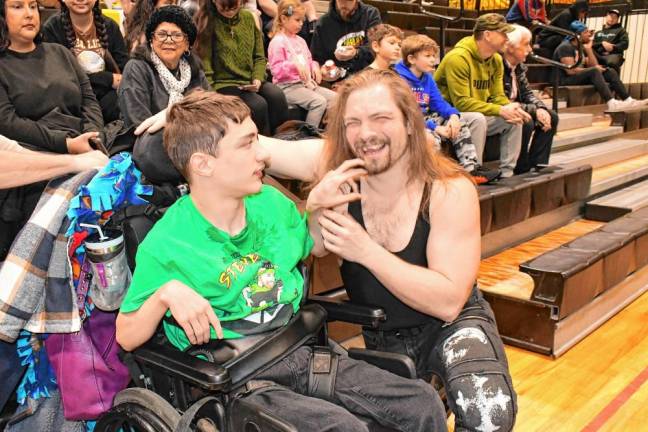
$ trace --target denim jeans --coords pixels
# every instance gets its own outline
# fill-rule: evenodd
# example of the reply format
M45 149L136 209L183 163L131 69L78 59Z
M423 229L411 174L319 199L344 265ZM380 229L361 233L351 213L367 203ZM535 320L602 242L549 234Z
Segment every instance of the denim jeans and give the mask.
M419 327L389 331L363 330L365 345L370 349L407 354L414 360L419 376L428 382L434 374L444 382L449 405L455 415L455 431L510 431L513 427L517 411L516 397L509 372L503 345L498 333L493 312L479 290L475 287L461 313L452 323L445 323L438 320Z
M445 411L439 397L432 387L423 381L403 378L358 360L350 359L344 350L336 346L336 352L340 353L337 375L334 386L333 400L329 401L307 396L310 359L312 355L312 348L304 346L259 375L254 379L271 381L276 384L262 388L244 397L249 401L269 410L284 420L290 422L300 431L331 431L360 432L369 430L367 426L358 416L369 419L387 428L397 431L420 432L447 431Z

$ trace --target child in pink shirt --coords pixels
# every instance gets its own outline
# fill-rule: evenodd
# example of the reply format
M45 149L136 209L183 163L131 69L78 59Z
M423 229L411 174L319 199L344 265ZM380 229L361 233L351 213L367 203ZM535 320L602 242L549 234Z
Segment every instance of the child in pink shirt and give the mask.
M322 78L319 64L312 60L312 56L304 39L297 35L303 24L305 10L299 0L281 0L278 4L278 9L272 32L273 36L268 49L269 66L273 76L273 82L284 91L288 104L300 106L308 111L306 122L318 128L326 111L336 97L336 93L326 88L318 86Z

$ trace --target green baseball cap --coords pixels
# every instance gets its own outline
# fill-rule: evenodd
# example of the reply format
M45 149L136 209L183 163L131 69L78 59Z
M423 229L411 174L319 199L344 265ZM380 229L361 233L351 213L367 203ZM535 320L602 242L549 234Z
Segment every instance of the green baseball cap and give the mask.
M495 13L488 13L478 17L476 21L473 33L482 32L487 30L492 31L505 33L509 33L513 31L514 27L510 24L507 23L505 17L499 14Z

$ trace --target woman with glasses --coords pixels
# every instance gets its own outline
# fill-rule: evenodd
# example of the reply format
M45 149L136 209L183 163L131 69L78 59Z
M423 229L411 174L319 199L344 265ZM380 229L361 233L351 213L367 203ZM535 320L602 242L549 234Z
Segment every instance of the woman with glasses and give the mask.
M241 0L200 0L200 7L195 17L198 30L198 37L195 49L201 58L205 73L211 87L220 93L240 97L251 110L251 116L261 134L268 135L272 134L278 126L287 119L287 101L280 87L266 81L266 69L267 61L264 51L262 34L255 24L254 17L250 11L241 9Z
M104 122L108 123L118 119L119 115L116 90L119 86L122 77L121 73L128 59L128 53L118 25L112 20L103 16L98 0L62 0L60 13L52 16L43 26L43 34L45 41L61 44L71 50L88 76L93 90L101 107Z
M147 24L145 33L147 44L139 46L133 54L133 58L126 65L118 92L119 105L126 128L132 129L151 116L165 109L171 104L180 100L190 91L197 88L209 89L209 85L197 59L190 53L190 49L196 38L196 29L190 16L180 6L167 6L154 11ZM156 182L157 178L167 178L169 174L181 181L180 176L171 164L162 148L162 131L152 135L146 134L139 137L135 143L133 154L138 166L150 181Z
M157 9L170 5L176 5L178 0L138 0L131 5L128 14L124 10L125 16L124 28L125 37L128 50L131 54L139 45L146 45L145 29L152 13Z

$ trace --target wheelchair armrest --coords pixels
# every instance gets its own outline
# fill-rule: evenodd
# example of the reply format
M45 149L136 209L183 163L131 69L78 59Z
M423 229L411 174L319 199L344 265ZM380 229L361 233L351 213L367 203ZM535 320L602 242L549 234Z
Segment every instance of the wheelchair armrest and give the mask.
M411 358L404 354L355 348L349 348L348 353L349 357L357 360L361 360L380 368L406 378L417 379L417 374L415 364Z
M207 390L220 390L229 386L231 379L227 370L221 366L190 355L165 344L156 343L155 341L150 341L133 352L136 361L143 366L162 371L169 375L176 377Z
M386 319L386 315L383 309L375 306L357 304L345 301L341 301L333 300L329 298L315 295L309 297L308 301L314 303L318 304L324 308L327 312L328 321L341 321L361 325L367 327L375 328Z

